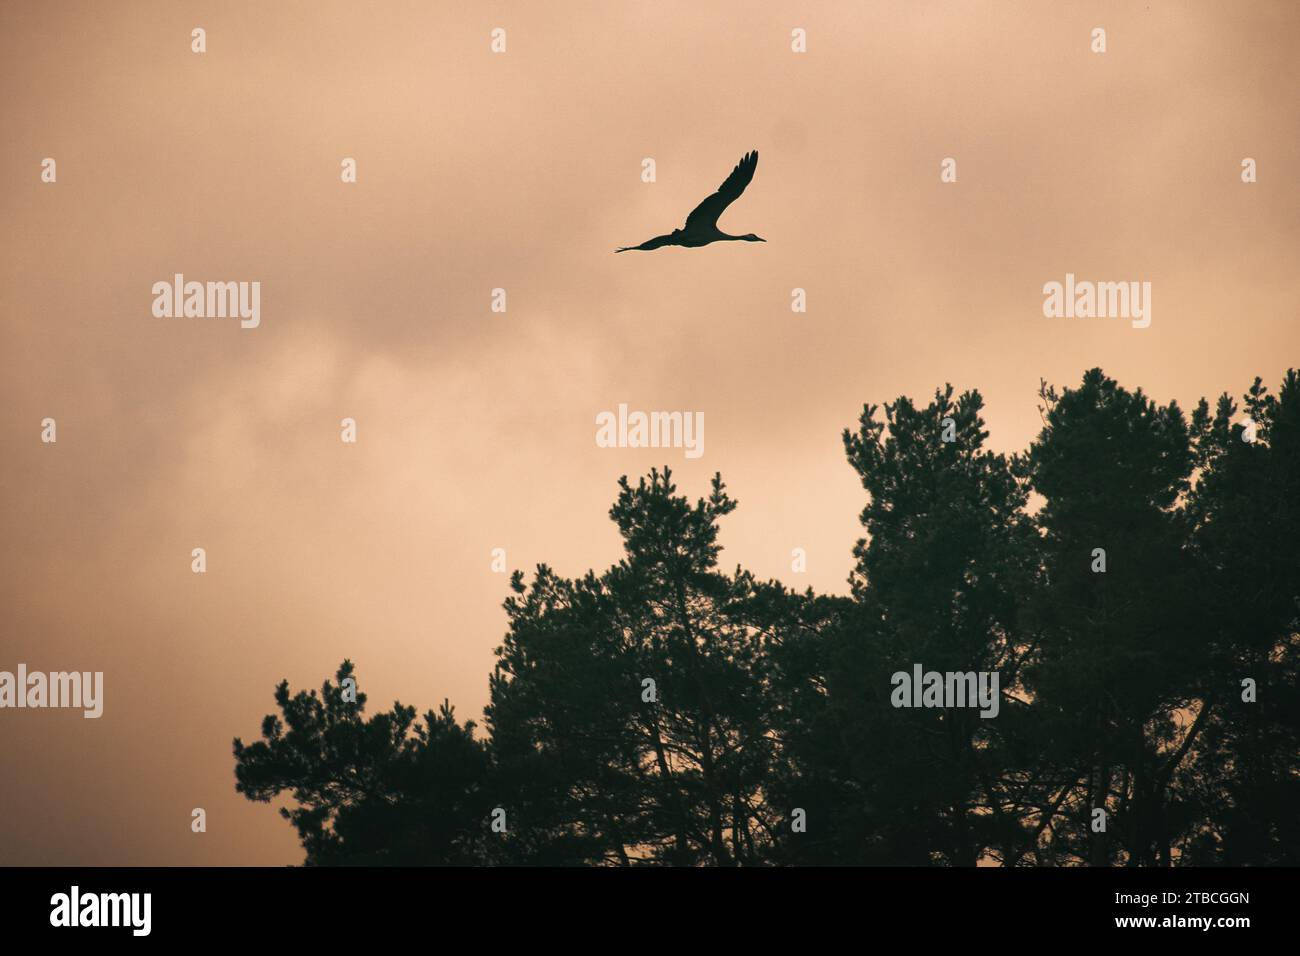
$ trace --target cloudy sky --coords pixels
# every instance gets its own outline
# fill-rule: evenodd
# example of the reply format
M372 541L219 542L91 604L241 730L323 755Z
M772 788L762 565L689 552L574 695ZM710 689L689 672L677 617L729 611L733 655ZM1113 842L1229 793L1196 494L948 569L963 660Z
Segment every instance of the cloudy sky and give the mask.
M1091 366L1183 407L1300 364L1300 142L1295 126L1300 89L1300 8L1291 2L1005 3L871 2L252 3L6 4L0 12L0 541L0 669L104 671L105 713L0 710L0 864L290 863L302 859L290 826L234 793L231 738L255 739L278 680L315 687L349 656L375 710L397 699L424 709L449 696L462 717L482 713L508 578L490 570L492 548L505 548L510 568L604 569L621 551L608 511L619 477L668 463L692 496L719 470L741 506L723 525L724 563L825 591L844 591L863 495L838 438L866 403L927 396L944 383L982 390L993 447L1016 451L1036 435L1038 380L1071 385ZM750 148L761 153L755 180L720 225L768 240L613 256L612 249L672 230ZM594 416L625 401L632 409L704 412L705 455L596 447ZM1122 319L1044 319L1042 286L1069 273L1082 279L1152 283L1152 326L1138 330ZM188 279L261 282L261 324L153 317L151 286L180 272ZM807 574L789 573L793 547L808 551ZM189 832L193 807L207 810L208 833ZM342 418L357 420L357 444L339 441ZM341 183L342 158L357 159L358 182ZM507 289L507 313L491 312L491 289ZM207 549L207 573L190 572L194 547ZM944 157L957 160L957 182L939 182ZM1257 160L1258 183L1240 181L1244 157ZM45 417L57 420L57 444L40 442ZM506 29L506 53L490 52L492 28ZM191 53L192 28L206 29L207 52ZM792 29L807 30L807 53L791 51ZM791 312L792 289L806 289L807 312ZM1106 53L1091 52L1093 27L1106 29ZM57 160L57 182L40 181L44 158ZM642 159L655 159L657 182L641 182Z

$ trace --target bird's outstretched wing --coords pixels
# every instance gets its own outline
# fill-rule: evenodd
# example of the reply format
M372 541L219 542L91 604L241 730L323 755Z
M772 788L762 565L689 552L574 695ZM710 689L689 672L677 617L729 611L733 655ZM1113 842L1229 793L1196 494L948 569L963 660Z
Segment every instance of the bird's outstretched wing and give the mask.
M743 157L717 191L701 202L687 217L684 229L715 226L718 219L725 209L741 195L752 179L757 165L758 155L756 151L751 151Z

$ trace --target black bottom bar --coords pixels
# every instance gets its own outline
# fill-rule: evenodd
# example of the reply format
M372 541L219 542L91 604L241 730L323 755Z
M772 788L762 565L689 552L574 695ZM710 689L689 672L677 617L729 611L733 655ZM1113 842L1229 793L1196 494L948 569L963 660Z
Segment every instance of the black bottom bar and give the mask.
M859 869L706 870L379 869L35 868L0 870L0 910L7 940L77 935L82 944L112 939L258 943L315 941L369 945L393 933L418 933L433 943L452 942L463 934L485 941L525 934L531 940L606 941L697 934L729 940L773 943L771 932L823 932L845 927L860 941L903 932L929 940L953 938L981 946L989 931L1017 933L1048 929L1057 936L1162 938L1160 933L1197 934L1229 945L1251 930L1281 930L1294 923L1287 909L1297 875L1296 869L1045 870ZM78 922L116 922L118 926L70 926L75 908ZM148 936L135 934L145 923L144 894L148 894Z

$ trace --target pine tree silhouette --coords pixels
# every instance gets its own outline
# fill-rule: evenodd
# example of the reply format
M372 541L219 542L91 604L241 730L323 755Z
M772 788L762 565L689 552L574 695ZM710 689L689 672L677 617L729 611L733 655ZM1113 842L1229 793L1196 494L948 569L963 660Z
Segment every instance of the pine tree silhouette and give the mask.
M289 793L297 807L280 811L297 829L309 865L443 864L694 865L855 864L914 865L1294 865L1300 861L1300 376L1290 370L1275 397L1256 379L1241 411L1227 395L1186 415L1175 402L1163 406L1091 369L1076 388L1041 387L1042 431L1023 454L1008 456L986 450L980 393L940 389L924 408L903 396L883 409L868 405L843 444L867 494L848 597L800 593L718 565L720 522L738 506L715 475L709 495L694 502L679 494L668 469L620 485L610 516L623 536L624 556L613 568L567 580L542 564L528 582L516 571L482 739L445 704L422 718L403 704L367 718L350 661L317 693L278 688L258 743L234 742L238 793L261 802ZM896 708L890 675L917 665L940 672L998 672L1001 698L994 720L972 708ZM511 820L502 833L490 826L497 808Z

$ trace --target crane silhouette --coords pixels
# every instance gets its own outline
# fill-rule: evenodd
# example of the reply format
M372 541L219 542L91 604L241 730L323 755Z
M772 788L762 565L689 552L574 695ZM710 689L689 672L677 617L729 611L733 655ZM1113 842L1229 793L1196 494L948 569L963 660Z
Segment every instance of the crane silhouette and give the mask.
M717 220L732 202L739 198L752 179L757 165L758 155L756 151L751 151L742 158L716 192L704 199L688 216L682 229L676 229L670 234L655 237L635 246L617 248L615 252L638 250L647 251L670 245L675 245L693 248L724 240L759 242L767 241L752 233L741 235L729 235L719 230Z

